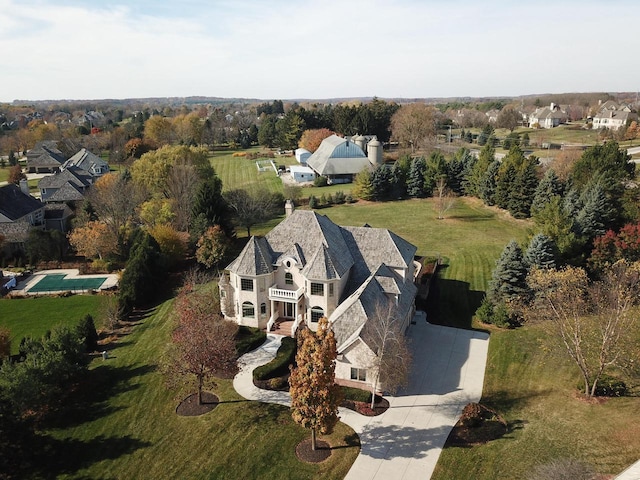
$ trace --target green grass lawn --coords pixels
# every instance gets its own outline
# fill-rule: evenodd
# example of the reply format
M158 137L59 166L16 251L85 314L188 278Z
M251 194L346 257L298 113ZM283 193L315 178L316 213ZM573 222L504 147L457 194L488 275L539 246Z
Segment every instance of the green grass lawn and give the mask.
M30 297L19 299L0 299L0 325L9 329L11 333L12 349L13 354L17 353L21 339L27 336L40 337L53 327L57 325L76 325L85 315L91 314L97 327L100 323L102 305L104 297L96 295L75 295L68 297Z
M7 166L3 168L1 166L0 169L0 182L4 182L9 180L8 179L10 167Z
M68 419L68 424L49 431L59 445L58 459L52 473L64 478L121 479L127 478L198 479L307 479L312 478L343 479L358 453L357 438L349 427L340 423L328 440L335 447L330 458L321 464L306 464L297 460L294 447L302 440L310 436L310 432L294 424L288 408L276 405L247 401L235 393L230 380L220 380L215 392L222 402L213 411L198 417L180 417L174 414L180 395L167 389L158 367L167 344L172 326L171 317L172 301L160 306L154 314L135 327L132 333L122 338L107 361L96 359L91 366L92 381L95 385L81 414Z
M492 330L482 402L497 410L509 424L509 431L503 438L472 448L449 447L443 450L432 479L441 480L456 478L495 479L526 478L533 467L560 458L576 458L590 465L600 474L617 474L640 457L640 421L637 414L640 407L640 398L632 397L607 399L600 403L590 403L578 398L575 392L579 377L577 369L566 358L561 349L554 353L542 347L540 340L547 335L537 327L526 327L515 330Z

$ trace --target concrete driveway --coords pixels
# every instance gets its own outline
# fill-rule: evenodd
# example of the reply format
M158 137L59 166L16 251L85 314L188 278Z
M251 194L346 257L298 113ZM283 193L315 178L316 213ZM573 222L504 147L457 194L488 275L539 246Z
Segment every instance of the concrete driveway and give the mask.
M481 399L488 346L488 334L428 324L423 316L417 316L415 325L411 325L410 335L414 361L408 388L394 397L387 396L391 407L383 414L375 417L366 417L347 409L340 409L341 420L353 428L361 439L361 451L345 479L350 480L399 480L430 479L445 441L465 405ZM256 367L269 361L274 357L281 339L277 336L269 334L266 343L257 350L240 358L241 371L234 380L234 388L247 399L290 405L290 398L287 393L260 390L253 385L251 372Z

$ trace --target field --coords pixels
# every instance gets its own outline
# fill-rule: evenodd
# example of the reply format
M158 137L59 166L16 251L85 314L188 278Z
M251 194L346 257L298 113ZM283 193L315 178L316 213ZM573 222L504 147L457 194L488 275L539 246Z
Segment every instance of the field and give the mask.
M18 352L19 344L22 338L29 335L37 338L43 335L55 325L66 325L75 326L86 314L91 314L97 327L99 325L104 297L96 295L75 295L68 297L44 297L36 298L32 297L20 299L0 299L0 325L9 329L11 333L13 355Z

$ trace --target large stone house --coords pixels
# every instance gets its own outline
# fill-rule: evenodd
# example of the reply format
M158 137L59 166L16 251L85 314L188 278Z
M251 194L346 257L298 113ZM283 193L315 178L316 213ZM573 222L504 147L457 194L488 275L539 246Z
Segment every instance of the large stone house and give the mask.
M414 281L420 265L414 260L416 247L392 232L382 228L338 226L326 217L311 211L296 210L264 237L252 237L240 254L228 267L219 284L222 309L226 317L239 324L271 330L280 322L290 323L292 336L302 324L315 331L320 317L327 317L336 336L338 351L336 378L339 383L370 387L375 381L375 350L371 325L377 309L392 305L406 330L415 312L414 302L417 290Z

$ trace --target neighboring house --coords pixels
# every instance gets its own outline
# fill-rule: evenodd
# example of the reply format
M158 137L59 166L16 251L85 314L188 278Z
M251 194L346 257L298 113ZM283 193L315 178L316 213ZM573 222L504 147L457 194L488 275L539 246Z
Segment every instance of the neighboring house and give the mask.
M625 126L630 122L634 120L638 121L638 115L633 111L629 105L621 104L611 101L607 101L599 106L598 113L593 117L592 124L592 128L595 129L605 128L616 131Z
M110 168L108 163L104 160L86 149L84 147L64 163L63 168L75 167L83 170L87 172L92 176L97 178L109 172Z
M63 203L49 203L45 205L45 211L44 215L45 223L45 229L50 230L58 230L64 233L68 232L70 225L70 220L73 215L73 212L67 204Z
M27 152L27 166L29 173L53 173L59 170L64 163L68 160L58 148L56 141L41 141L43 142L38 142L34 148Z
M45 206L37 199L29 195L26 181L22 181L21 187L11 184L0 187L0 234L4 239L3 249L11 254L23 249L29 233L32 228L38 228L43 229L45 225Z
M569 116L566 112L562 110L560 106L553 103L551 103L549 107L545 107L539 108L529 115L529 127L531 128L535 127L548 129L558 127L559 125L567 123Z
M292 335L302 323L316 331L318 319L324 316L328 318L336 336L338 351L336 378L339 383L370 387L376 376L372 360L376 356L371 346L372 332L368 320L373 316L378 305L394 304L406 330L415 312L414 302L417 289L414 282L418 267L414 259L416 247L388 230L368 227L340 227L327 218L312 211L296 210L264 237L252 237L240 254L227 268L228 275L222 274L219 284L222 308L224 315L240 324L270 330L278 321L292 321Z
M82 201L86 192L93 182L93 176L86 171L78 167L70 166L57 172L53 175L43 177L39 180L38 185L42 201L46 203L70 203Z
M329 183L348 183L353 181L354 176L364 169L371 169L382 163L382 144L374 137L365 145L366 137L358 136L354 140L340 137L334 134L324 139L317 150L307 159L307 165L319 175L327 177Z
M309 182L314 180L316 176L314 171L310 168L305 166L299 166L293 165L289 167L292 178L297 182L301 183L302 182Z

